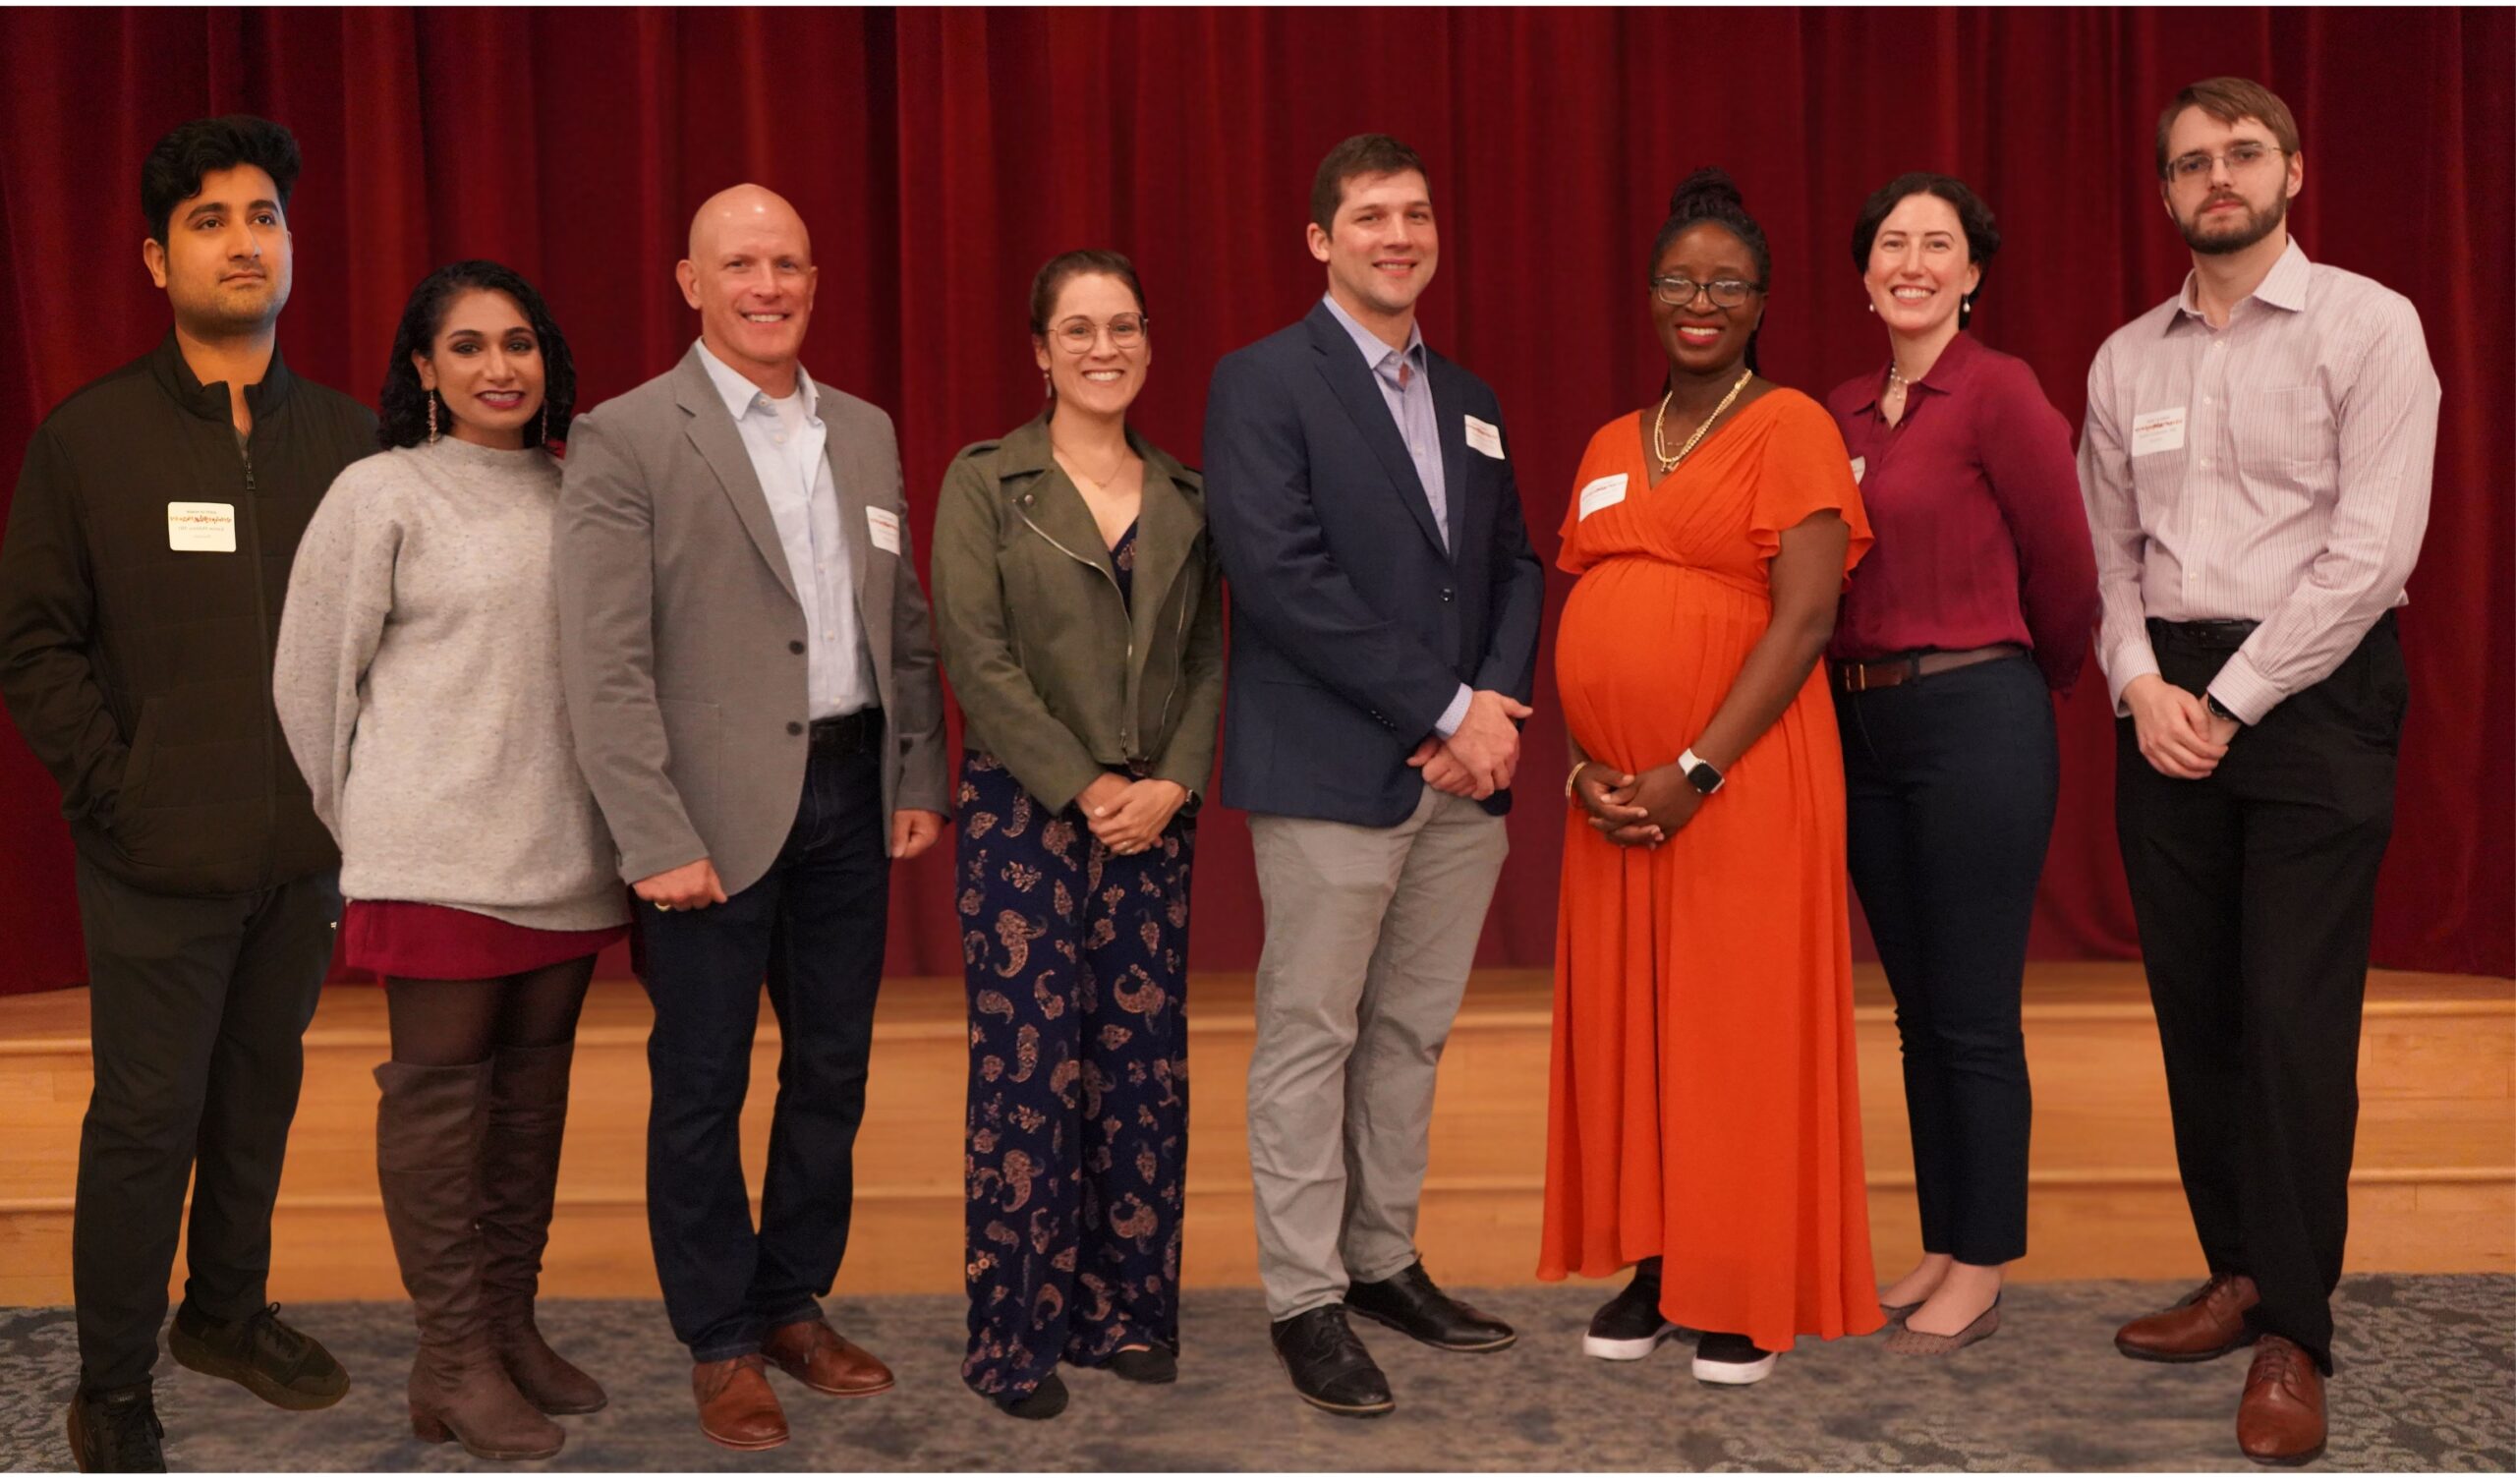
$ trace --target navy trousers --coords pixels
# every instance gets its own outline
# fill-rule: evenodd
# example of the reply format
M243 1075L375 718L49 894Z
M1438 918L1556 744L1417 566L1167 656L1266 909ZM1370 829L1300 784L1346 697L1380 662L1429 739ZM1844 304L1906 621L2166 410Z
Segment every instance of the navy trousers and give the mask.
M1149 1345L1176 1352L1187 1102L1184 992L1194 805L1181 809L1157 846L1137 856L1114 856L1091 835L1078 806L1052 814L992 756L967 755L958 795L957 874L971 1031L966 1158L969 1345L962 1376L974 1390L989 1396L1026 1397L1060 1360L1098 1367L1124 1346Z
M1923 1249L1977 1266L2000 1265L2025 1256L2031 1099L2021 1022L2023 980L2033 902L2056 810L2060 763L2049 690L2031 658L2021 655L1979 662L1878 690L1835 694L1846 774L1849 868L1894 996Z
M889 825L881 808L880 726L857 751L817 751L810 761L792 832L768 874L718 906L667 912L640 903L646 985L657 1015L648 1048L652 1087L647 1168L650 1233L666 1307L676 1338L703 1363L750 1353L771 1327L818 1316L844 1255L852 1204L852 1146L864 1110L872 1025L886 929ZM764 979L782 1035L778 1081L756 1230L742 1163L740 1125Z

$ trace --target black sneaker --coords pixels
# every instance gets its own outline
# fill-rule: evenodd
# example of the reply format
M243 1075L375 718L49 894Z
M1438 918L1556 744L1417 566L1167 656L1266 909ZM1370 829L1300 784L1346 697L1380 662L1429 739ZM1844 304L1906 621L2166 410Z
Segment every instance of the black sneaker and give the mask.
M1743 1335L1724 1333L1705 1333L1699 1341L1692 1365L1692 1374L1697 1381L1712 1385L1743 1386L1756 1383L1771 1374L1778 1358L1775 1352L1756 1347Z
M1149 1348L1131 1348L1118 1350L1109 1358L1108 1368L1122 1379L1141 1384L1170 1384L1177 1382L1177 1359L1168 1350L1157 1346Z
M1640 1265L1629 1285L1596 1312L1582 1340L1582 1350L1586 1356L1615 1361L1637 1361L1648 1357L1664 1341L1678 1333L1679 1327L1659 1313L1660 1285L1657 1273Z
M93 1395L83 1390L75 1395L67 1414L68 1441L78 1469L84 1473L167 1472L161 1446L164 1430L154 1412L151 1383L144 1381L136 1387Z
M204 1314L188 1297L178 1310L168 1337L168 1350L178 1363L202 1374L235 1381L273 1405L292 1410L314 1410L336 1403L349 1390L350 1376L320 1344L276 1317L279 1305L273 1304L240 1321L221 1321Z
M1270 1324L1271 1341L1298 1396L1311 1404L1342 1416L1378 1416L1395 1409L1387 1379L1349 1327L1344 1305L1333 1303Z
M1033 1391L1017 1398L996 1394L988 1398L1008 1415L1027 1420L1047 1420L1060 1414L1068 1404L1069 1395L1060 1378L1052 1369Z

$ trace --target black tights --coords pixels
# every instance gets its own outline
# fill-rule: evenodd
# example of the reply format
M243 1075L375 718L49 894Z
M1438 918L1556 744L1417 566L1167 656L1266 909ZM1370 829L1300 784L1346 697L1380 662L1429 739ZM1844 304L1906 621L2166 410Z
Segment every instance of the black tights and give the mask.
M548 1047L571 1042L596 960L589 955L526 973L486 980L383 979L388 1004L392 1059L407 1064L438 1066L473 1065L491 1058L497 1047Z

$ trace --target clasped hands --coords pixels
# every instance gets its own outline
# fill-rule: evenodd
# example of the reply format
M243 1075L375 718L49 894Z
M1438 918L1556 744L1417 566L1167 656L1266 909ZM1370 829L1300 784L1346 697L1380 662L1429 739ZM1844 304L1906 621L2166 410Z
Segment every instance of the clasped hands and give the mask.
M705 857L634 882L632 888L637 897L663 910L694 910L725 902L728 898L710 857ZM893 812L889 855L895 859L911 859L923 853L941 837L945 819L939 813L921 809L901 809Z
M1588 818L1586 822L1617 845L1655 847L1686 828L1704 799L1674 761L1634 776L1594 761L1583 763L1574 777L1572 791Z
M1153 847L1187 797L1187 790L1175 782L1155 777L1135 778L1105 771L1075 797L1095 837L1115 854L1133 855Z
M2175 778L2194 781L2208 776L2225 755L2240 723L2211 713L2202 698L2152 673L2134 678L2125 688L2122 696L2135 723L2139 752L2158 773Z
M1421 770L1425 784L1444 792L1480 801L1509 786L1520 756L1520 734L1515 722L1532 714L1531 708L1498 691L1474 690L1465 716L1451 737L1426 736L1406 758L1407 766Z

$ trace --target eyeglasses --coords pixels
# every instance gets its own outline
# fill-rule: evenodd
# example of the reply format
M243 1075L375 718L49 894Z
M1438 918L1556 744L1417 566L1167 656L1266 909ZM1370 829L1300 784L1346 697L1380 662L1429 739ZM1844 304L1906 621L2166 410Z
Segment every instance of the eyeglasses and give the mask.
M1056 326L1054 335L1060 347L1072 354L1087 354L1095 347L1105 327L1113 345L1122 351L1135 349L1144 343L1150 317L1142 314L1120 314L1103 324L1082 318L1071 319Z
M2168 161L2169 176L2179 184L2195 183L2206 177L2214 164L2225 161L2231 176L2247 174L2274 155L2285 156L2285 151L2258 142L2237 143L2221 155L2197 150Z
M1744 305L1750 293L1763 291L1765 284L1736 279L1720 279L1701 284L1683 276L1652 278L1649 283L1658 302L1663 305L1682 308L1693 303L1700 289L1707 294L1715 307L1734 309Z

